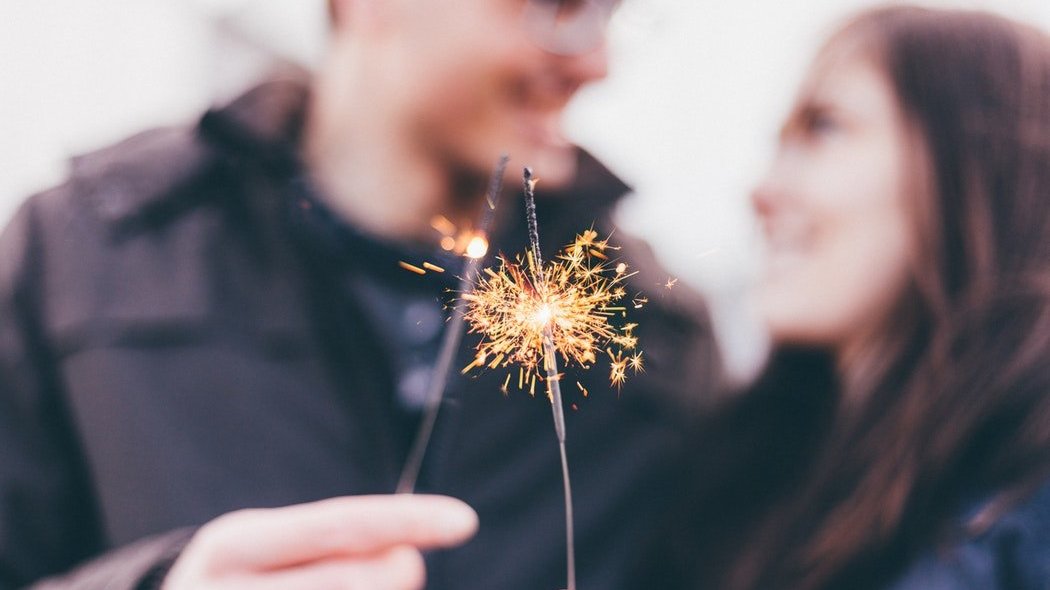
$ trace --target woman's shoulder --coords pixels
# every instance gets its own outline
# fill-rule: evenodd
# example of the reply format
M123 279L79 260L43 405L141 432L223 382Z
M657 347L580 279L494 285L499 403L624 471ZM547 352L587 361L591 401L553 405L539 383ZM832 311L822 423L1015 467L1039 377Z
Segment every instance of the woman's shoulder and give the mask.
M951 545L928 553L914 562L888 590L960 590L964 589L1001 590L1050 590L1050 479L1034 492L978 533L970 535ZM971 522L982 509L978 507L964 515L965 522Z

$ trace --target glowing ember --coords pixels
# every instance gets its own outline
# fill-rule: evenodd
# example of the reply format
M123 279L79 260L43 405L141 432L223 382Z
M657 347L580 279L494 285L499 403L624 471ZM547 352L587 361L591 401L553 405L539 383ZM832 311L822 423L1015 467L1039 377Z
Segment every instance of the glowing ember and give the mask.
M533 322L537 328L541 331L545 328L552 318L553 312L548 304L542 304L536 311L534 315Z
M465 253L467 257L478 259L484 257L488 250L488 241L482 236L478 235L473 237L467 245Z

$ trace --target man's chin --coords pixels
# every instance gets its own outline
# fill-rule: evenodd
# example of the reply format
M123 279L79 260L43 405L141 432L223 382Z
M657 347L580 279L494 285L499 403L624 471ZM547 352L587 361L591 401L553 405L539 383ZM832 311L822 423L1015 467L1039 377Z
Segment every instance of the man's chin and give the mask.
M575 179L577 164L577 151L574 146L568 144L561 146L544 146L523 151L520 155L510 152L511 164L508 168L508 181L514 178L520 179L522 167L527 166L531 168L542 189L557 189L567 187Z

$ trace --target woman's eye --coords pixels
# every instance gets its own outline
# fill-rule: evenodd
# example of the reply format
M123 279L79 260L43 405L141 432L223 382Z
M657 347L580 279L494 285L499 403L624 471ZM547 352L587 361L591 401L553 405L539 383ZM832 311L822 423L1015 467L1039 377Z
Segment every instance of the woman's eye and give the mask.
M844 130L845 126L842 119L834 110L817 105L805 107L796 112L789 120L782 129L780 138L782 142L799 142L804 144L824 141L830 139Z
M839 127L837 122L833 117L827 116L821 116L814 120L811 127L813 133L820 134L824 134L837 131Z
M832 113L825 111L816 111L809 114L806 119L804 127L806 134L812 137L822 137L839 131L841 127L839 121Z

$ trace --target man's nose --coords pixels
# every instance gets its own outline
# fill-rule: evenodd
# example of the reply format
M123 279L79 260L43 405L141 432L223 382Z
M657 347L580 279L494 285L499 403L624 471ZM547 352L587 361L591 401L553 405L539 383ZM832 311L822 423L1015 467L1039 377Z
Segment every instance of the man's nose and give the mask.
M600 49L604 52L610 22L619 4L619 0L579 0L575 2L567 2L551 0L527 0L522 17L522 23L525 31L536 45L549 53L565 57L591 56L595 51Z

